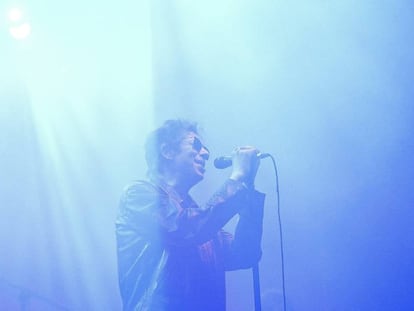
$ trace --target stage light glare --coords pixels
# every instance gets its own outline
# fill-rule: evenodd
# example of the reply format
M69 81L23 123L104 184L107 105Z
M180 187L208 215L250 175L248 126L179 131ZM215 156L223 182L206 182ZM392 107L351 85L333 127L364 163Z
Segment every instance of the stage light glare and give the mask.
M23 16L23 12L20 9L16 8L11 8L8 15L10 21L13 22L17 22L21 20Z
M10 34L16 39L20 40L24 39L30 35L31 31L31 27L29 23L24 23L20 25L15 27L10 27L9 30Z

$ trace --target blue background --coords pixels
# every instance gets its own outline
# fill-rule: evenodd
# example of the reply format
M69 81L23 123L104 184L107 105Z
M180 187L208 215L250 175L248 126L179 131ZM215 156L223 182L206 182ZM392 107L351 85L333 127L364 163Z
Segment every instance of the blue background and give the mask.
M121 305L117 284L114 224L120 192L129 181L146 175L143 147L146 134L167 118L188 118L198 121L204 129L203 136L214 157L229 153L237 145L253 145L275 156L279 171L281 213L284 233L287 310L321 311L326 310L413 310L414 196L413 133L414 65L414 5L412 1L303 1L129 1L110 3L73 0L67 3L45 0L28 2L5 2L0 5L3 21L0 28L0 304L4 310L20 310L18 297L21 287L30 292L28 310L58 310L56 303L71 310L119 310ZM282 310L279 240L277 224L275 181L270 160L263 160L257 178L257 188L267 193L263 243L263 256L260 267L264 310ZM250 270L228 273L228 311L253 311L252 288ZM9 33L8 9L18 6L33 29L25 40L15 40ZM228 170L217 172L209 162L205 181L194 189L193 196L203 203L228 174ZM226 228L233 230L234 220Z

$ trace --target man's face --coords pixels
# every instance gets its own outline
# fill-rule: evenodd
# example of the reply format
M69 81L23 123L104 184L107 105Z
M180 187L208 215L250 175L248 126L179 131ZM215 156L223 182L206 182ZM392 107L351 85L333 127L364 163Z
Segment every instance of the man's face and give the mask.
M175 155L174 160L174 168L177 173L183 179L191 183L195 184L202 180L204 176L205 168L205 163L209 157L209 150L205 147L201 141L199 136L193 132L188 132L182 140L180 144L179 151Z

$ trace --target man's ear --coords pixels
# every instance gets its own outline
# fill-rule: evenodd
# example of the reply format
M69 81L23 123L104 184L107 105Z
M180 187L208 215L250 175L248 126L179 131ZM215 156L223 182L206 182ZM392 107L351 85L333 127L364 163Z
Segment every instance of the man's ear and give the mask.
M174 157L176 153L172 148L167 145L168 144L163 143L160 148L161 151L161 155L165 158L169 160L172 160Z

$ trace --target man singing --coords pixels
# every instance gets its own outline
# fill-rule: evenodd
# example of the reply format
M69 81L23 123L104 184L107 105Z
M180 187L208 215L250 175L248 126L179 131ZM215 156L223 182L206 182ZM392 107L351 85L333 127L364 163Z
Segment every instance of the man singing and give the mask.
M205 164L210 154L199 135L197 124L182 120L168 120L148 136L146 144L146 159L148 167L148 180L138 180L127 187L121 198L119 214L116 223L119 282L123 306L123 310L150 311L222 311L226 310L225 289L225 271L248 268L256 264L260 259L264 195L254 190L254 181L260 162L257 149L250 146L236 148L232 154L232 170L230 176L203 207L199 207L189 194L190 189L204 178ZM239 218L234 237L221 229L237 213Z

